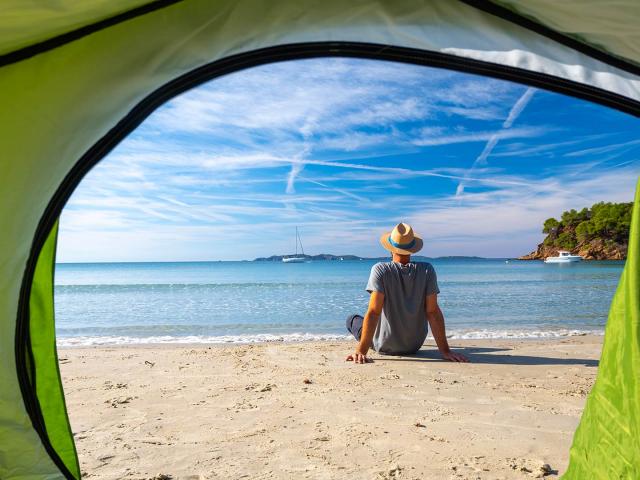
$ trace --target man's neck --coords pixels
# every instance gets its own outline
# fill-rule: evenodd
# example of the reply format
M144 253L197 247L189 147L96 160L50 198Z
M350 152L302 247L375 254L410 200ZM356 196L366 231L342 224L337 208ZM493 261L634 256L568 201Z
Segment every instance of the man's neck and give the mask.
M410 255L403 255L395 253L392 253L392 261L395 262L400 263L404 265L409 263L410 261Z

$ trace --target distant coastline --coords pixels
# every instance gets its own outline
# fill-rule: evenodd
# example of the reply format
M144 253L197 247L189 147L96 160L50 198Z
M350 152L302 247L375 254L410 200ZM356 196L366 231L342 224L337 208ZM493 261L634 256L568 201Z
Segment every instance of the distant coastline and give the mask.
M241 260L222 260L218 259L208 260L168 260L158 261L152 260L130 261L67 261L57 261L55 265L89 265L112 264L180 264L207 263L236 262L281 262L282 258L293 254L275 255L268 257L259 257L252 260L245 259ZM375 257L361 257L354 255L345 255L319 254L317 255L304 255L305 258L311 261L342 261L389 261L391 256ZM427 257L418 255L411 257L413 261L454 260L509 260L514 259L511 257L491 257L469 256L449 256Z
M361 257L354 255L344 255L322 254L316 255L297 255L298 257L302 257L310 261L366 261L388 261L391 256L377 257ZM472 256L446 256L436 257L412 256L413 261L426 261L442 259L473 259L484 260L484 257ZM259 257L253 260L255 262L281 262L284 257L291 256L289 255L274 255L267 257Z

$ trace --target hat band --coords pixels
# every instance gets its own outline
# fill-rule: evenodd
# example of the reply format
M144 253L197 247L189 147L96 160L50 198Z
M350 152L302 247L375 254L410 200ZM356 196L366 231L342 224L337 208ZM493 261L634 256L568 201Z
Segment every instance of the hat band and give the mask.
M402 244L403 243L397 243L393 241L390 235L389 234L388 240L391 245L396 248L403 249L408 249L414 246L415 244L415 237L411 242Z

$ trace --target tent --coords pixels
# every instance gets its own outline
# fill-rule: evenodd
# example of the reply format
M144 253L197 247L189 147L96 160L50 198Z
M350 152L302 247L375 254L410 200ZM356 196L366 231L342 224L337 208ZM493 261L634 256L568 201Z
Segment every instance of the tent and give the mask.
M601 2L597 0L350 0L307 0L262 2L255 0L61 0L54 2L3 1L0 10L0 215L2 230L0 241L0 477L4 479L80 479L80 471L65 406L56 355L53 302L53 274L58 217L66 201L85 174L158 106L181 92L226 73L281 60L329 56L361 57L435 66L511 80L592 101L640 117L640 1ZM640 200L636 196L628 259L610 311L599 373L575 437L565 478L640 478Z

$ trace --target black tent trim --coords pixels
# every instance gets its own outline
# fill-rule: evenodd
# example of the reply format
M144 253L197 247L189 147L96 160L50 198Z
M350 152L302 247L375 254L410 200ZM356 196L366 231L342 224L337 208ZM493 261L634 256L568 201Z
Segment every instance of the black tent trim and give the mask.
M172 5L184 1L182 0L156 0L149 3L102 20L56 36L0 56L0 67L21 61L72 42L96 32L123 22L152 12Z
M371 59L442 68L512 81L580 98L640 117L640 102L591 86L531 71L435 52L403 47L355 42L313 42L275 46L234 55L199 67L178 77L155 90L141 101L79 159L64 179L50 200L38 224L26 266L20 292L16 324L15 351L17 374L25 407L34 427L51 458L68 480L76 480L64 464L50 442L43 419L35 383L35 370L29 335L30 314L29 303L34 274L38 258L48 236L70 196L87 173L155 110L170 99L192 88L221 76L253 67L281 61L327 57L341 57Z
M514 11L488 0L458 0L461 2L546 37L557 42L609 65L635 75L640 75L640 67L619 57L550 28L534 20L519 14ZM179 3L185 0L156 0L147 4L97 22L14 51L0 56L0 67L23 60L66 44L103 29L148 13Z
M577 39L554 30L532 19L519 14L514 11L488 0L458 0L468 5L537 33L561 44L616 68L638 76L640 76L640 66L613 55L599 48L593 46Z

